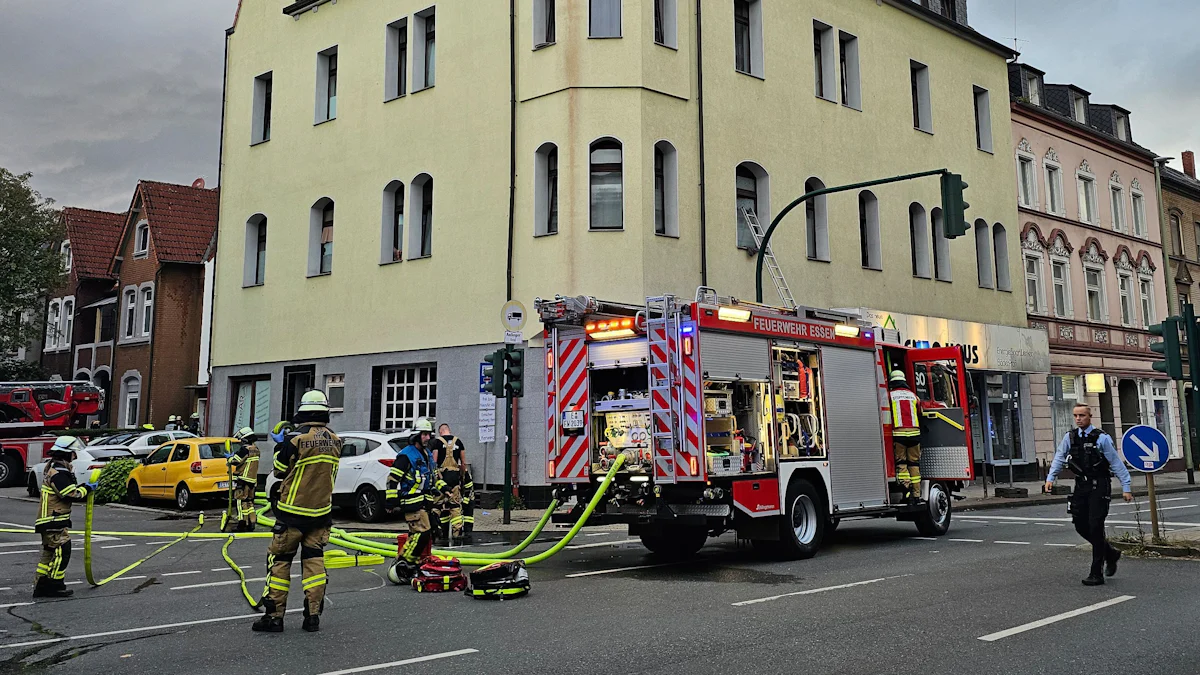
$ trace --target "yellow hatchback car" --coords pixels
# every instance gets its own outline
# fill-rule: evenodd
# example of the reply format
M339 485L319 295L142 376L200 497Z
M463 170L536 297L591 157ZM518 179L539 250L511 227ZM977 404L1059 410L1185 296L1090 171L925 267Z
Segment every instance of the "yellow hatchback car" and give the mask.
M180 438L164 444L143 459L142 464L131 471L128 478L126 502L135 505L147 499L174 500L179 509L186 509L194 505L198 497L224 495L229 487L229 472L225 456L229 452L236 452L242 445L234 438Z

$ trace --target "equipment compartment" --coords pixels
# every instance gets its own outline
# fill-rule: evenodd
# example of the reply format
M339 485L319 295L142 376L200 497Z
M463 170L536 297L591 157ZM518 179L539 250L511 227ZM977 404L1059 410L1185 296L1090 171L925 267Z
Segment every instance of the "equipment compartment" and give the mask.
M810 458L822 458L826 456L826 450L823 403L821 399L821 371L819 355L815 350L776 345L772 350L772 375L776 385L775 408L776 420L781 432L781 457L789 459Z
M716 476L740 475L773 471L775 467L775 457L771 419L771 400L769 383L753 381L715 382L705 382L704 395L704 431L706 466L709 475Z
M646 366L594 368L590 371L592 387L591 417L594 445L592 452L593 474L607 472L618 455L625 454L625 460L622 471L637 474L652 473L652 457L649 438L651 425L649 409L648 370Z

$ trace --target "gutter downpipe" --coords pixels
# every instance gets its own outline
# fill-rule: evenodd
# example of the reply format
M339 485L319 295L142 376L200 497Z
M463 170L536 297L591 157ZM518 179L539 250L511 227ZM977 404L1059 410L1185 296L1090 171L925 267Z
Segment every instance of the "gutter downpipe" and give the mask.
M696 50L698 121L700 207L699 211L700 245L700 273L702 286L708 286L706 212L706 178L703 73L703 43L702 8L703 0L696 0Z
M229 40L235 29L231 26L225 32L222 93L221 119L219 135L219 145L217 187L222 187L224 137L227 101L227 91ZM208 379L206 393L205 417L203 421L203 429L206 435L211 429L210 423L213 399L212 394L213 385L212 370L214 322L210 317L209 326L209 348L207 368L208 372ZM212 300L210 304L210 311L215 317L216 289L218 260L216 255L218 246L220 225L220 200L218 200L218 225L212 241L213 277Z
M516 0L510 0L510 136L509 140L510 148L510 189L508 209L508 226L506 256L506 300L511 300L513 296L513 268L515 224L516 163L517 137L516 123L517 105L516 23Z

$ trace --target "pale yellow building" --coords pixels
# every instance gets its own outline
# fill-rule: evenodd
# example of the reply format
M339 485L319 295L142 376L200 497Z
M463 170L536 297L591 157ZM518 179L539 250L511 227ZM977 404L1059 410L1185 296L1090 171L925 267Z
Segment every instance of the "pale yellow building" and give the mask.
M247 422L263 427L287 413L306 386L325 387L342 410L334 415L335 429L403 426L425 413L450 421L469 442L477 440L479 359L503 337L498 310L509 296L525 303L560 292L632 301L665 291L690 296L702 282L732 296L754 298L753 242L739 228L738 205L752 206L764 222L808 187L837 185L945 167L964 175L974 231L956 240L940 239L937 177L832 195L787 217L773 245L797 301L812 306L872 308L907 315L1020 327L1025 322L1021 276L1006 67L1011 51L966 27L966 1L848 0L517 0L511 26L510 3L499 0L301 0L292 4L245 0L228 36L221 183L221 218L212 347L212 429L223 433ZM536 322L529 322L528 394L518 411L521 484L543 484L543 419ZM500 480L490 444L471 460L489 481ZM767 280L765 300L779 301Z

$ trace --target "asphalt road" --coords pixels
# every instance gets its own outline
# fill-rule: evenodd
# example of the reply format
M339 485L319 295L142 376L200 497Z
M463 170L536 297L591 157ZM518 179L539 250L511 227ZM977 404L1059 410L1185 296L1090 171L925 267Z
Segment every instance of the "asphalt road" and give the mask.
M502 602L475 601L456 594L420 594L385 583L382 567L330 571L329 599L320 634L303 633L297 613L289 614L283 635L251 633L253 614L236 589L236 579L220 557L220 542L185 541L109 585L91 590L83 581L81 544L67 574L76 595L71 600L35 601L29 596L38 547L30 535L0 534L0 673L35 672L116 673L500 673L1055 673L1200 673L1200 604L1195 601L1200 562L1123 559L1117 575L1101 588L1083 587L1088 558L1060 505L958 513L948 535L938 539L919 538L911 524L888 521L845 522L817 558L786 563L762 558L727 535L709 542L695 561L663 565L622 532L586 530L563 552L531 570L533 592L525 598ZM183 531L188 523L147 512L102 507L96 527L122 531ZM96 573L105 575L148 553L161 538L123 537L96 542ZM1161 506L1169 528L1200 525L1200 492L1172 494ZM251 579L264 576L265 540L235 543L232 553ZM36 504L0 497L0 528L31 523ZM1137 527L1134 506L1114 506L1110 527ZM540 540L529 551L543 550L550 542Z

